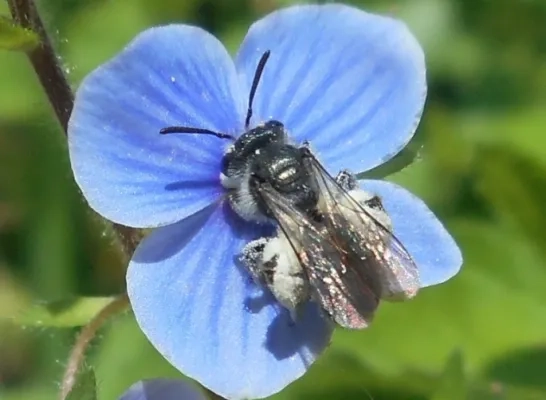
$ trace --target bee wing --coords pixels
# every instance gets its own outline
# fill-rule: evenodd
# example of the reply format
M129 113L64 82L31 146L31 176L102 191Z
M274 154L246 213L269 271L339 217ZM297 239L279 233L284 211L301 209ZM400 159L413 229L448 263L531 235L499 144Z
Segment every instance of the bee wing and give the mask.
M329 222L325 225L324 218L316 219L312 216L300 211L269 185L264 183L258 189L262 198L272 212L281 229L290 243L310 284L311 296L336 323L347 328L359 329L367 327L379 302L381 292L380 279L373 259L361 261L362 253L353 249L359 237L345 227L346 220L342 214L327 217Z
M313 155L309 153L310 157L306 158L306 165L312 172L311 176L315 177L318 190L320 194L319 208L326 217L325 222L326 228L331 232L342 230L347 230L356 236L354 245L360 248L352 248L351 251L361 254L363 258L362 265L373 265L379 276L381 291L381 298L388 300L403 300L413 297L419 289L420 285L418 269L412 258L402 244L386 226L373 216L367 207L360 203L338 184L332 176L327 172Z

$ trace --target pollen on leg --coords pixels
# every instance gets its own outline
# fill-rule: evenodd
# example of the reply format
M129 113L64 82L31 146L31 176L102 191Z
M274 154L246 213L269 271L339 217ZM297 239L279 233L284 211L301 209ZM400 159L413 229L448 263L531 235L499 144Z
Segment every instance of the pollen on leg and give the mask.
M392 229L392 222L388 214L383 207L382 202L380 197L375 194L365 191L361 189L356 189L349 192L350 196L355 200L373 217L387 229Z
M272 272L269 288L279 303L289 310L294 319L298 306L308 299L308 283L304 276L300 263L289 241L283 234L279 235L269 240L263 250L262 259L264 263L272 261L274 265Z

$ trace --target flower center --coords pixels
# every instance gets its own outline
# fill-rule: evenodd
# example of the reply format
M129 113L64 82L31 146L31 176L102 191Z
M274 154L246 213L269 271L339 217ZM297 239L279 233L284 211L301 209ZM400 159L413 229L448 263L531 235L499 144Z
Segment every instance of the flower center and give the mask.
M236 213L246 220L262 221L274 218L269 197L277 197L284 202L304 212L310 211L316 207L318 196L308 169L304 165L307 149L297 147L288 143L288 136L283 124L279 121L271 120L246 132L228 149L223 158L221 180L222 184L228 191L228 196L231 206ZM265 191L276 194L264 196Z

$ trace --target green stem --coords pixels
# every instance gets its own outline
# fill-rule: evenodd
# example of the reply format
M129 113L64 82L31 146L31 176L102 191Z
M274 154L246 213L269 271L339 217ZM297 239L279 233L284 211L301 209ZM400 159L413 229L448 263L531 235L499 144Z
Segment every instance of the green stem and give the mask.
M130 306L129 300L126 293L118 297L108 304L81 330L71 351L61 385L60 399L65 400L73 389L76 382L77 376L84 361L87 348L98 331L105 323L109 318L127 310Z

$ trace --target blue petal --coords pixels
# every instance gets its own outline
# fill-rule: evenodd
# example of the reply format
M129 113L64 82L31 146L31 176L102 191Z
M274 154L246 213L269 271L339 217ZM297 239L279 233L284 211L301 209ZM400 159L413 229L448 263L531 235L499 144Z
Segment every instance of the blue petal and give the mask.
M152 379L154 380L140 381L132 385L118 400L207 400L207 397L193 385L187 382L181 380L167 379Z
M409 252L419 269L421 287L436 285L446 281L458 273L462 264L462 256L459 248L445 228L423 201L403 188L390 182L375 180L361 180L361 189L381 196L384 206L392 221L394 234Z
M271 50L271 55L265 68L254 103L255 114L254 125L265 119L275 118L283 122L297 141L309 140L323 162L333 174L344 168L358 172L370 169L385 162L401 150L412 137L421 115L426 94L425 64L422 49L403 23L390 18L371 14L340 4L293 6L273 13L253 24L242 45L236 60L237 68L245 85L249 87L254 75L258 59L267 50Z
M69 127L69 147L72 166L76 179L91 207L110 220L133 227L154 227L178 221L210 204L221 192L219 180L221 158L227 143L213 136L182 134L160 135L159 130L167 126L182 125L224 132L239 132L242 128L245 106L232 60L219 41L202 29L181 25L172 25L147 30L139 35L117 56L90 74L79 87Z
M276 304L269 294L256 287L249 275L237 264L237 256L245 243L251 240L266 235L265 230L241 220L226 207L212 206L176 224L158 229L142 242L130 263L127 277L128 291L136 318L142 330L163 356L182 372L222 396L231 399L259 398L271 395L302 375L329 342L331 331L329 324L321 317L317 308L310 304L299 322L294 324L287 312Z

